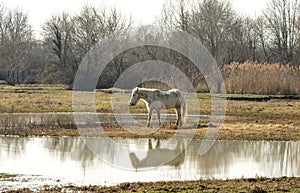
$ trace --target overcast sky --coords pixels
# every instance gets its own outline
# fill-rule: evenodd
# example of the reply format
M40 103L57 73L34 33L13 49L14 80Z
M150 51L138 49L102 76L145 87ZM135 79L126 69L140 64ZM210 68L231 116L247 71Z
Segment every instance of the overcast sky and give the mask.
M104 5L108 7L113 6L120 10L122 14L127 15L131 15L136 24L151 24L160 13L162 4L163 4L164 0L1 0L10 8L18 8L22 9L26 13L28 13L30 23L33 27L34 31L38 34L40 30L40 26L55 13L60 13L63 11L70 13L78 12L82 7L83 5L88 4L97 7ZM248 15L253 16L259 15L266 5L266 0L229 0L232 2L234 9L241 13Z

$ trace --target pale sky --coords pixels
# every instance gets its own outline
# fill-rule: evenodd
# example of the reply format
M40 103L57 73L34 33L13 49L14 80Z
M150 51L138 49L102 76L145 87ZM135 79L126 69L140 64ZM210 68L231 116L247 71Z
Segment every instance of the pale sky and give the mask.
M82 6L87 4L99 7L104 5L108 7L114 6L123 14L129 16L131 15L136 24L151 24L160 13L162 4L163 4L164 0L2 0L6 6L13 9L18 8L22 10L26 13L28 13L29 21L37 35L40 31L40 26L55 13L60 13L64 11L70 13L77 13L81 10ZM263 9L265 8L267 0L229 0L232 2L234 9L241 13L252 16L256 16L260 14Z

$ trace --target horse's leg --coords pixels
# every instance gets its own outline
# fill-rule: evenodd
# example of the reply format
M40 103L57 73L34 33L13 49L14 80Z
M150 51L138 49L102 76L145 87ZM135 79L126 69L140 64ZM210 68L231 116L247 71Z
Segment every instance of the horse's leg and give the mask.
M151 139L148 139L148 150L154 149L152 147L152 144Z
M152 115L153 109L151 108L149 108L148 112L148 116L147 127L150 127L150 123Z
M157 142L155 149L158 149L160 146L160 137L159 139L158 137Z
M157 109L156 112L157 112L158 120L159 128L161 126L160 113L160 109Z
M182 125L182 121L181 118L182 120L181 113L181 108L176 108L177 115L177 119L176 126L181 126Z
M149 151L153 149L151 140L152 139L148 138L148 150L147 155L151 152Z

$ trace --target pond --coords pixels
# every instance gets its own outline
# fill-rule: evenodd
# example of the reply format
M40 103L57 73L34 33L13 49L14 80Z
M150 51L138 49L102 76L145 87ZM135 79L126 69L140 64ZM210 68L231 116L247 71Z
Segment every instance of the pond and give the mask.
M113 140L120 145L118 146L105 145L103 138L94 138L98 143L99 150L96 155L87 148L83 140L79 137L16 137L0 136L0 173L17 174L20 180L8 181L0 180L0 191L8 189L15 186L22 187L38 188L45 185L63 185L70 184L78 186L85 185L115 185L124 182L138 182L184 180L192 180L212 178L224 179L241 178L250 178L258 176L269 177L294 176L300 176L300 141L217 141L209 152L201 156L198 152L201 140L193 140L187 147L186 151L179 153L175 161L168 162L163 166L159 166L150 157L155 154L155 147L159 141L160 145L159 149L161 157L167 157L168 153L167 148L172 152L178 147L184 144L184 140L163 140L140 138L142 139L133 139L117 138ZM149 151L149 141L153 148ZM143 153L127 153L132 152L138 151ZM149 157L150 162L146 162ZM119 167L122 161L122 167Z

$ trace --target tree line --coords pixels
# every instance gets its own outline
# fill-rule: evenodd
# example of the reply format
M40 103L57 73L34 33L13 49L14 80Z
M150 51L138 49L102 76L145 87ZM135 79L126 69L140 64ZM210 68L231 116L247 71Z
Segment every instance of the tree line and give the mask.
M243 63L247 61L253 61L257 63L278 63L284 65L299 66L300 58L300 9L298 0L269 0L266 8L260 16L254 18L237 13L229 1L217 0L165 0L161 13L154 23L163 34L163 29L174 29L186 32L199 39L212 55L222 70L224 65L236 62ZM115 8L96 7L87 5L83 6L80 12L74 14L62 13L54 15L41 25L42 27L41 40L34 39L33 30L29 23L28 15L19 9L8 9L3 2L0 6L0 79L5 80L10 84L21 83L55 83L72 84L78 67L84 56L95 44L111 34L125 30L134 25L134 19L126 17ZM164 57L162 53L157 53L158 49L154 49L146 46L142 51L130 50L113 59L105 77L100 80L99 87L110 87L115 79L134 61L159 59ZM184 69L190 66L185 58L179 56L173 61ZM190 72L191 77L199 84L201 77L198 72ZM141 36L145 36L146 30L141 29Z
M163 7L161 18L159 24L185 31L199 38L204 45L208 48L219 64L228 64L234 61L239 62L244 62L248 60L255 61L262 63L277 63L299 65L300 37L300 12L298 0L269 0L266 8L260 16L253 18L237 14L230 3L226 1L214 0L204 0L191 3L185 0L173 1L169 0Z

